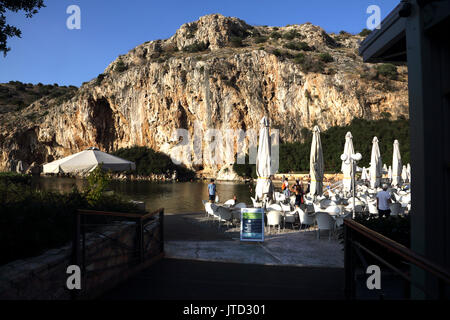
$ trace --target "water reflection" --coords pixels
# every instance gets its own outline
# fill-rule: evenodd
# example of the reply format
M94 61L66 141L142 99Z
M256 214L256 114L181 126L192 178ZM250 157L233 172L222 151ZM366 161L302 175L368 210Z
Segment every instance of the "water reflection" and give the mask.
M144 181L126 182L113 181L110 185L110 189L131 199L145 202L148 211L154 210L163 207L166 213L176 213L197 212L205 210L201 201L208 199L207 182L190 182L168 183L161 183ZM85 187L87 182L83 179L47 177L41 177L33 180L33 184L39 189L56 191L61 192L69 192L75 184L80 190ZM216 182L217 186L217 190L221 202L232 199L235 194L239 202L251 203L249 185L241 183L221 182Z

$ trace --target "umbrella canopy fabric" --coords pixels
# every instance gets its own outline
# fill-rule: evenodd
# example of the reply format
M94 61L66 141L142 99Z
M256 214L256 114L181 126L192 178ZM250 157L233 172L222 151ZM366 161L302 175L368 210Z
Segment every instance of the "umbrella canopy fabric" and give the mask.
M343 161L342 160L342 164L341 171L342 171L344 175L343 180L343 187L344 191L351 191L352 187L352 169L354 170L356 168L352 168L351 156L354 154L354 150L351 132L347 132L345 139L347 139L346 140L344 148L344 152L343 154L347 155L347 160Z
M255 197L257 201L263 200L265 196L271 199L273 198L273 185L270 179L271 173L271 152L270 145L269 122L266 117L263 117L260 122L261 126L259 134L259 142L256 163L256 172L258 177L257 182L255 189Z
M103 169L113 171L122 171L135 170L136 168L135 163L103 152L96 148L90 148L80 152L44 165L43 168L43 173L51 173L55 174L60 173L67 173L82 174L92 172L100 163Z
M411 167L409 163L407 165L407 174L409 183L411 183Z
M361 180L365 181L369 179L368 178L367 169L364 167L363 167L361 176Z
M408 178L407 169L406 165L403 165L402 170L401 176L403 181L406 182Z
M310 176L311 180L310 189L310 195L322 195L323 191L323 187L324 165L322 147L321 143L320 134L320 130L318 126L313 127L313 135L311 147L310 158Z
M381 156L377 137L374 137L372 143L373 143L372 148L371 156L370 177L370 184L371 188L376 188L380 186L381 179L382 175L382 169L383 169Z
M395 186L399 186L402 184L401 179L402 164L401 157L398 140L394 141L393 149L393 153L392 174L392 185Z

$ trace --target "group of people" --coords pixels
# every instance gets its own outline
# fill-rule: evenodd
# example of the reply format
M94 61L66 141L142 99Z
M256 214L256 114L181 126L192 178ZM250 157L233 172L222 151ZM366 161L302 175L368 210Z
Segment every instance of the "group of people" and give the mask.
M288 177L283 177L282 189L283 193L288 200L291 196L291 192L295 194L295 207L300 207L304 202L303 196L308 193L309 193L310 185L308 182L308 187L305 194L303 186L298 178L292 186L289 186ZM388 191L388 185L383 183L382 191L378 192L376 196L377 202L377 207L380 217L390 217L390 209L389 204L392 203L392 195ZM213 203L216 201L217 191L215 181L214 179L211 179L209 185L208 183L209 202ZM237 199L236 194L233 198L236 205Z
M287 177L283 177L283 182L281 187L282 191L286 198L286 199L290 199L291 193L295 195L296 200L295 201L295 206L300 206L300 204L303 204L303 195L309 193L310 186L309 182L306 192L305 192L302 184L301 184L299 179L296 179L294 184L290 186L289 187L289 182Z

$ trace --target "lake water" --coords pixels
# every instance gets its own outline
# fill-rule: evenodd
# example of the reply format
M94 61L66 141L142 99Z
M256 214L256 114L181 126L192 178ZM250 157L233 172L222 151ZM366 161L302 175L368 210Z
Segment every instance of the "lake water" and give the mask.
M204 181L190 182L162 183L146 181L111 181L109 189L126 197L131 199L145 202L147 211L151 211L160 208L164 208L166 213L178 213L197 212L204 211L202 200L208 200L208 193L207 186L209 182ZM86 185L86 180L82 179L55 177L41 177L33 180L33 184L40 189L64 192L69 192L75 184L81 191ZM251 205L250 196L253 196L254 192L250 193L250 185L242 183L228 182L216 182L218 194L221 202L232 199L235 194L239 202L244 202Z

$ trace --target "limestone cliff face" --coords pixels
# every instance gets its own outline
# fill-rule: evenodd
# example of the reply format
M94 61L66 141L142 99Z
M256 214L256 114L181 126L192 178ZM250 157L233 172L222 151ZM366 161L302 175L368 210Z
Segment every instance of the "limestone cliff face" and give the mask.
M363 64L355 52L361 37L348 35L344 40L338 35L329 35L319 27L308 24L278 28L246 25L242 20L216 15L208 15L195 22L184 24L170 39L152 41L139 46L109 65L102 76L83 85L71 100L59 104L47 97L31 104L24 112L0 114L0 169L8 170L20 160L26 164L36 163L41 164L93 146L108 151L135 145L144 145L169 154L178 141L173 135L175 128L186 128L192 134L195 123L200 123L203 132L209 128L222 129L259 129L259 119L268 114L272 127L279 128L282 141L300 140L302 127L310 129L316 123L323 131L331 126L348 124L355 117L378 120L383 112L389 112L393 118L408 115L406 67L399 67L397 80L370 80L365 76L374 72L373 66ZM289 49L288 43L301 41L310 47L306 50ZM321 70L307 71L305 59L321 65ZM329 53L334 61L319 62L322 53ZM202 164L206 171L221 169Z

